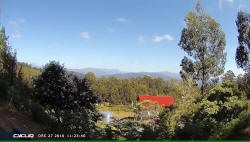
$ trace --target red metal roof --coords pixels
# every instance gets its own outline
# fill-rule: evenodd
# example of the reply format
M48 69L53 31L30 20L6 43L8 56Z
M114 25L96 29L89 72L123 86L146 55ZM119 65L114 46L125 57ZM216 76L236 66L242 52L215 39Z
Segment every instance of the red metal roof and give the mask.
M146 100L152 101L154 102L158 102L159 105L166 106L174 105L174 98L171 96L139 96L140 103L141 102L142 102Z

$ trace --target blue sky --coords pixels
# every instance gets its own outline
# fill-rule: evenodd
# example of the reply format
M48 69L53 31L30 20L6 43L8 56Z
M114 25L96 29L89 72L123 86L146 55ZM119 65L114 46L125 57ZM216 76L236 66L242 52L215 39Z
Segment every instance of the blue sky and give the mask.
M47 63L51 60L56 60L64 64L66 68L83 68L88 67L118 69L124 71L138 72L139 71L168 71L176 73L180 71L180 63L185 54L178 45L180 38L182 28L185 26L184 19L186 15L190 10L194 10L196 0L21 0L0 0L2 12L1 15L1 24L5 26L7 35L9 35L9 41L11 46L17 50L17 60L40 66ZM234 60L235 50L238 44L237 37L238 33L235 23L236 17L239 9L249 11L250 0L201 0L201 3L207 13L220 23L222 29L226 35L226 47L227 57L226 70L232 69L236 74L243 73L243 70L237 68Z

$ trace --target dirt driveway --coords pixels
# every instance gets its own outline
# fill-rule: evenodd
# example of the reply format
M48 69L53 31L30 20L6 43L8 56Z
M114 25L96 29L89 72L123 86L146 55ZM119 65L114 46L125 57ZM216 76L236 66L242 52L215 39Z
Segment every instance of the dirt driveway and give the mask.
M13 131L13 128L18 128L22 130L27 133L31 134L35 134L35 136L38 134L44 133L46 130L45 126L36 122L32 121L31 117L24 113L16 111L10 111L10 110L7 104L0 104L0 127L6 131L10 133L14 132Z

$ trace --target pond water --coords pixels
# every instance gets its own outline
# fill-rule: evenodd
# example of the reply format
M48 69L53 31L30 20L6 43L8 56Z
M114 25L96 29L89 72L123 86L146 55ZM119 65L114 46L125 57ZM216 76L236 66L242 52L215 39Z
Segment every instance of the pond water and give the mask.
M113 114L111 111L104 111L106 112L101 112L102 116L102 121L106 122L107 123L113 122L111 121L114 119Z

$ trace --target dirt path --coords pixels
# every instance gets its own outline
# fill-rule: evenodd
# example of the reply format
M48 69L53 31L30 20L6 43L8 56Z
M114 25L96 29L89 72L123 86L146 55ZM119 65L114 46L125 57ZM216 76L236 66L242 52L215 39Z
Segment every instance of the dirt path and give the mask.
M14 111L10 111L8 107L8 105L4 104L0 104L0 127L1 127L6 131L11 133L13 130L13 128L18 128L22 130L27 133L34 134L35 134L35 137L37 134L44 133L46 129L46 128L44 125L37 123L33 121L32 120L27 114L20 112Z

